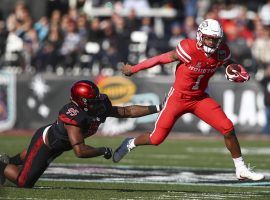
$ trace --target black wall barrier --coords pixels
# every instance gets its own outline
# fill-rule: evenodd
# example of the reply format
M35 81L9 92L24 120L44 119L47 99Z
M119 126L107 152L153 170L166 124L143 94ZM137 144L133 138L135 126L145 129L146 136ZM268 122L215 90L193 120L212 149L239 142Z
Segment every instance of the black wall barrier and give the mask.
M168 93L174 80L174 76L138 77L140 76L128 78L120 76L108 77L99 77L95 79L90 77L72 76L56 76L48 75L22 76L18 76L16 86L16 122L13 128L37 128L55 121L59 110L65 103L69 102L69 94L70 88L75 81L85 79L96 81L101 91L108 94L114 105L143 104L141 105L158 104L163 100L165 93ZM217 75L210 81L208 93L219 102L223 108L225 112L235 125L236 131L246 133L250 133L259 132L266 122L264 110L263 94L259 84L253 80L242 84L229 82L222 75ZM103 135L114 135L131 131L152 131L158 114L134 119L122 119L108 118L105 123L99 128ZM172 132L196 132L204 134L208 134L216 131L192 114L184 114L176 123Z

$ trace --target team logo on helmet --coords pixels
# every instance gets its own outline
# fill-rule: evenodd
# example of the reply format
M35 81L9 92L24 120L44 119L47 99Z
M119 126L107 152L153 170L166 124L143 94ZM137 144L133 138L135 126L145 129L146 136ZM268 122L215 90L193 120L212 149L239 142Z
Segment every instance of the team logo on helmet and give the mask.
M201 24L201 27L207 27L208 26L208 22L207 21L203 21Z

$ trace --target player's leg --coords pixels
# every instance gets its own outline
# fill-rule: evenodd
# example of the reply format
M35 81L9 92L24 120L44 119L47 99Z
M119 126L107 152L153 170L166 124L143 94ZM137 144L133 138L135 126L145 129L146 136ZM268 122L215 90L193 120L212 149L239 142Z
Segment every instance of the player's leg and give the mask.
M27 150L25 149L20 153L19 153L12 157L9 157L6 153L0 154L0 184L4 184L6 178L10 180L15 183L17 178L20 171L20 169L16 166L18 165L22 165L26 155ZM5 171L6 171L7 177L5 177L4 172Z
M7 163L17 165L22 165L26 156L27 152L27 149L24 149L23 151L17 154L12 157L9 158L9 162Z
M46 127L43 127L38 130L37 131L33 138L27 151L27 154L24 161L24 164L17 179L17 185L20 187L25 187L30 188L34 186L34 185L47 168L49 164L55 157L59 156L62 152L56 152L49 148L44 142L43 137L43 133Z
M32 139L27 151L27 153L24 159L24 163L21 169L21 170L16 166L12 164L9 164L5 167L4 172L5 177L16 184L20 187L26 187L30 188L33 187L36 182L46 169L49 163L52 159L51 158L56 154L50 150L44 143L42 136L42 135L44 128L40 128L35 134Z
M203 99L196 104L194 108L194 114L217 130L224 135L224 138L225 144L227 148L230 152L236 168L236 174L238 179L241 179L239 173L237 172L241 171L243 172L242 177L242 178L246 178L254 180L260 180L264 178L263 174L258 174L253 172L249 169L246 166L242 157L241 150L237 137L235 133L233 124L232 123L227 117L225 113L223 111L218 103L213 99L209 97Z
M207 97L202 100L197 102L194 107L194 114L208 124L224 135L224 138L226 146L230 152L232 157L233 158L237 158L241 156L241 152L240 148L239 143L235 134L234 133L234 127L231 121L227 117L223 111L220 105L213 99L209 97Z
M118 162L129 152L137 146L146 145L158 145L162 143L168 135L176 120L183 114L184 106L183 104L176 107L175 105L180 103L178 102L177 101L177 95L175 95L172 89L168 96L168 98L166 102L162 111L160 112L155 124L155 128L153 132L151 133L145 133L135 138L126 138L122 143L115 151L113 156L113 160L114 162Z

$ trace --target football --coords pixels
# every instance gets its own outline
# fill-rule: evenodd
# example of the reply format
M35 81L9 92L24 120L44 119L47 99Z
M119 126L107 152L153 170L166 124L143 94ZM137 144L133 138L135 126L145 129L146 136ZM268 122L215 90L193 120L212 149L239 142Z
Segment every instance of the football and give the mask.
M239 65L237 64L231 64L227 66L226 69L226 73L229 75L235 75L237 71L238 72L241 72L241 69Z

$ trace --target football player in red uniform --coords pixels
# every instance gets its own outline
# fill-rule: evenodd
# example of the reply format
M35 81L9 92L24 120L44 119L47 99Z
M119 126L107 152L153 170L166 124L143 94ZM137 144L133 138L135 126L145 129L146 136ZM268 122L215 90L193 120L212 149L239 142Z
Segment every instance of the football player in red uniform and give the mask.
M99 93L99 89L92 81L83 80L75 83L71 89L71 102L63 106L59 112L58 119L53 123L38 129L33 136L27 151L25 150L21 153L11 158L9 158L4 154L0 156L0 185L3 184L6 178L18 185L18 187L33 187L36 182L46 169L51 162L65 151L73 150L76 156L80 158L88 158L102 156L106 159L110 159L112 155L112 149L108 147L93 147L85 144L85 138L89 137L95 134L100 124L104 122L107 117L126 118L130 118L139 117L159 112L162 106L163 105L153 105L147 106L133 105L121 107L119 106L113 106L107 95ZM17 166L22 165L22 167Z
M126 138L114 153L113 158L113 162L118 162L129 152L137 146L144 145L159 145L165 140L177 119L186 113L192 113L210 125L224 135L225 145L230 152L236 168L236 178L241 179L262 180L264 175L254 172L246 166L242 157L239 143L235 133L233 124L223 111L220 105L205 92L208 85L209 80L220 66L227 66L235 63L230 59L231 54L228 46L222 41L223 37L223 31L218 21L211 19L206 19L199 25L196 39L184 39L178 44L175 50L150 58L134 66L131 66L127 64L122 67L122 71L126 76L130 76L139 71L150 68L156 65L169 63L177 61L178 62L175 74L175 81L168 95L168 98L163 109L160 113L156 121L154 130L150 133L146 133L141 135L136 138ZM226 77L231 81L238 82L244 82L249 80L249 75L241 65L239 65L239 70L232 69L233 74L226 73Z

